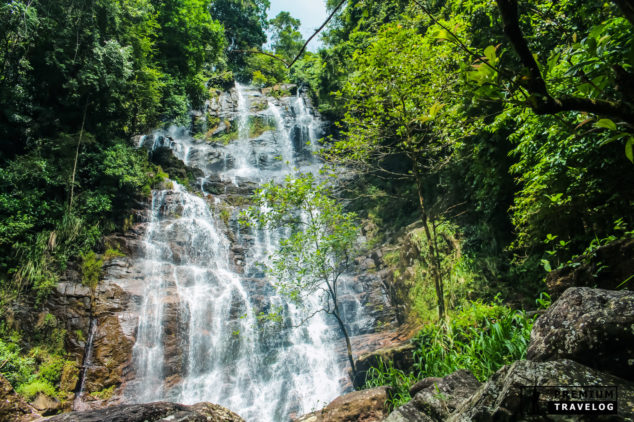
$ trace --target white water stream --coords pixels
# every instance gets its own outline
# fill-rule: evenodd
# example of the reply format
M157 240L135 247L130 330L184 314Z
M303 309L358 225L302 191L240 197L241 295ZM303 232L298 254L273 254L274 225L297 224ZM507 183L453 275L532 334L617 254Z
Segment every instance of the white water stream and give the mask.
M236 86L237 105L234 122L237 126L238 138L225 145L193 139L185 130L175 128L142 138L139 145L151 149L168 146L178 158L204 172L205 180L198 181L204 194L199 196L174 183L172 188L153 192L150 221L145 237L144 271L145 287L133 356L135 376L126 389L125 395L132 403L168 400L189 404L207 401L225 406L249 421L274 422L287 420L290 413L302 414L321 408L342 392L341 380L347 376L334 350L343 341L335 323L325 313L319 313L298 328L307 311L285 304L260 266L275 249L284 230L245 231L237 223L238 208L227 205L229 191L248 197L242 190L297 171L318 173L320 165L313 153L317 150L321 124L301 96L279 99L263 98L256 90ZM258 313L284 305L285 329L273 329L257 320ZM250 139L250 129L255 118L265 122L268 130ZM216 180L214 189L223 191L209 196L209 180ZM266 107L252 108L252 101L266 102ZM320 297L314 297L310 306L319 306ZM348 314L362 319L362 312L355 311Z

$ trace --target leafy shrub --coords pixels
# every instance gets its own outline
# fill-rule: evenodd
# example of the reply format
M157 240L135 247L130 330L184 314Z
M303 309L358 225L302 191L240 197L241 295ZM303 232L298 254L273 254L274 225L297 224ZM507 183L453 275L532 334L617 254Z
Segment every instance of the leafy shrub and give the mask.
M107 249L103 256L103 261L108 261L118 257L123 257L126 255L120 251L120 250L112 248L108 248L110 249Z
M43 393L51 397L57 397L57 392L54 386L49 383L48 381L40 379L36 379L36 380L20 386L16 389L17 393L23 396L29 401L33 400L39 393Z
M82 256L82 284L89 287L94 288L96 287L99 281L101 274L103 264L103 260L98 258L96 254L92 250L86 254Z
M0 369L0 373L9 381L14 388L29 381L35 369L35 360L31 357L25 357L21 355L21 350L17 343L0 339L0 363L2 366Z

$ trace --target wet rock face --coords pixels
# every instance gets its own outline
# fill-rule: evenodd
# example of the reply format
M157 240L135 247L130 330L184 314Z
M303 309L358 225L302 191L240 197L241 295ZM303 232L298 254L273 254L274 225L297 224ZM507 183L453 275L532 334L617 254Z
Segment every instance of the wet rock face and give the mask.
M634 265L634 238L610 243L597 249L592 256L585 256L578 259L575 266L569 266L550 272L546 278L547 289L553 300L559 297L568 287L597 287L605 289L615 289L631 276ZM633 282L623 284L621 288L632 290Z
M470 371L460 370L443 378L430 377L419 381L410 388L410 393L414 399L393 411L384 422L418 421L445 421L454 410L471 397L481 385Z
M350 422L354 421L365 422L374 422L382 421L388 412L387 407L387 402L390 392L389 387L378 387L372 389L357 391L338 397L322 410L294 419L294 422Z
M93 344L94 351L91 366L87 371L85 385L86 390L90 392L94 392L102 390L111 386L117 386L121 384L124 368L128 365L133 345L133 340L123 334L117 315L109 315L98 319L97 331L94 337Z
M634 353L634 291L614 291L581 287L568 289L534 324L527 353L527 359L537 361L545 361L565 358L574 360L596 369L609 372L617 376L634 381L634 362L630 361Z
M31 420L37 417L33 408L28 405L20 396L16 394L8 380L4 376L0 374L0 421L14 421L23 420L21 421Z
M83 412L72 412L47 419L52 422L143 422L166 421L191 422L244 422L244 420L236 414L220 406L209 403L201 403L191 406L180 405L182 404L158 402L154 403L135 405L124 405L114 406L102 409Z
M184 179L188 178L193 181L204 175L202 171L196 168L187 166L179 159L173 156L171 149L168 147L161 147L152 151L151 156L151 161L155 164L160 165L165 172L173 179L175 178Z
M467 400L446 420L452 422L491 421L508 422L522 420L529 420L540 421L545 420L543 416L530 416L532 401L523 396L522 387L531 386L618 386L618 415L599 416L595 415L575 415L573 421L625 421L634 413L634 384L606 373L602 373L576 362L565 359L547 362L518 361L511 365L503 367L495 374ZM571 420L569 419L551 419L555 420Z

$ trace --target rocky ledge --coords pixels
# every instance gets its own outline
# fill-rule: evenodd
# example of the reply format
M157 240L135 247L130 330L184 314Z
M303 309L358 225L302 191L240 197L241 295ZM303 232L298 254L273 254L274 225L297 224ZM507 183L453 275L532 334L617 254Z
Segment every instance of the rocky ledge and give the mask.
M46 420L50 422L147 422L162 421L195 422L245 422L240 416L218 405L207 403L200 403L190 406L175 403L158 402L154 403L111 406L103 409L81 412L73 412L59 415Z

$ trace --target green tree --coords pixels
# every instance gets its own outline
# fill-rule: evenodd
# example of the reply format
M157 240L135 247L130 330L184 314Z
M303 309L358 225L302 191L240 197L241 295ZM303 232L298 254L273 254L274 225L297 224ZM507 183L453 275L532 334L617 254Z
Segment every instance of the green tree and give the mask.
M435 217L433 199L434 175L447 163L452 147L451 119L459 119L459 108L454 105L451 91L457 84L456 72L460 69L454 47L448 43L438 43L437 39L440 28L432 26L425 37L413 29L403 28L399 25L390 25L383 29L365 50L355 52L354 57L355 72L350 76L340 95L345 99L346 112L343 122L345 138L335 143L326 153L327 157L342 164L352 166L364 172L373 172L415 183L421 219L430 251L429 264L437 295L439 316L444 318L445 312L443 280L435 230ZM390 167L395 158L408 163L401 171Z
M321 294L322 306L310 316L323 311L335 318L345 339L348 357L353 377L356 373L349 334L342 316L339 301L339 284L341 276L348 269L358 234L358 229L354 222L355 214L343 212L343 206L333 198L330 187L324 182L317 181L312 174L304 174L293 178L288 176L283 184L267 183L253 196L256 206L249 209L245 217L263 227L290 229L290 235L282 240L277 251L271 258L269 270L276 281L276 288L288 299L299 305L306 305L306 298Z
M268 26L267 13L270 6L269 0L214 0L211 6L211 13L213 17L223 24L227 43L227 57L231 68L241 79L249 79L251 75L244 72L247 57L243 51L254 49L258 49L267 41L266 30Z
M302 35L298 30L301 24L300 20L292 17L289 12L282 11L273 19L269 23L273 32L272 40L272 44L275 54L283 58L290 63L300 51L304 43Z

